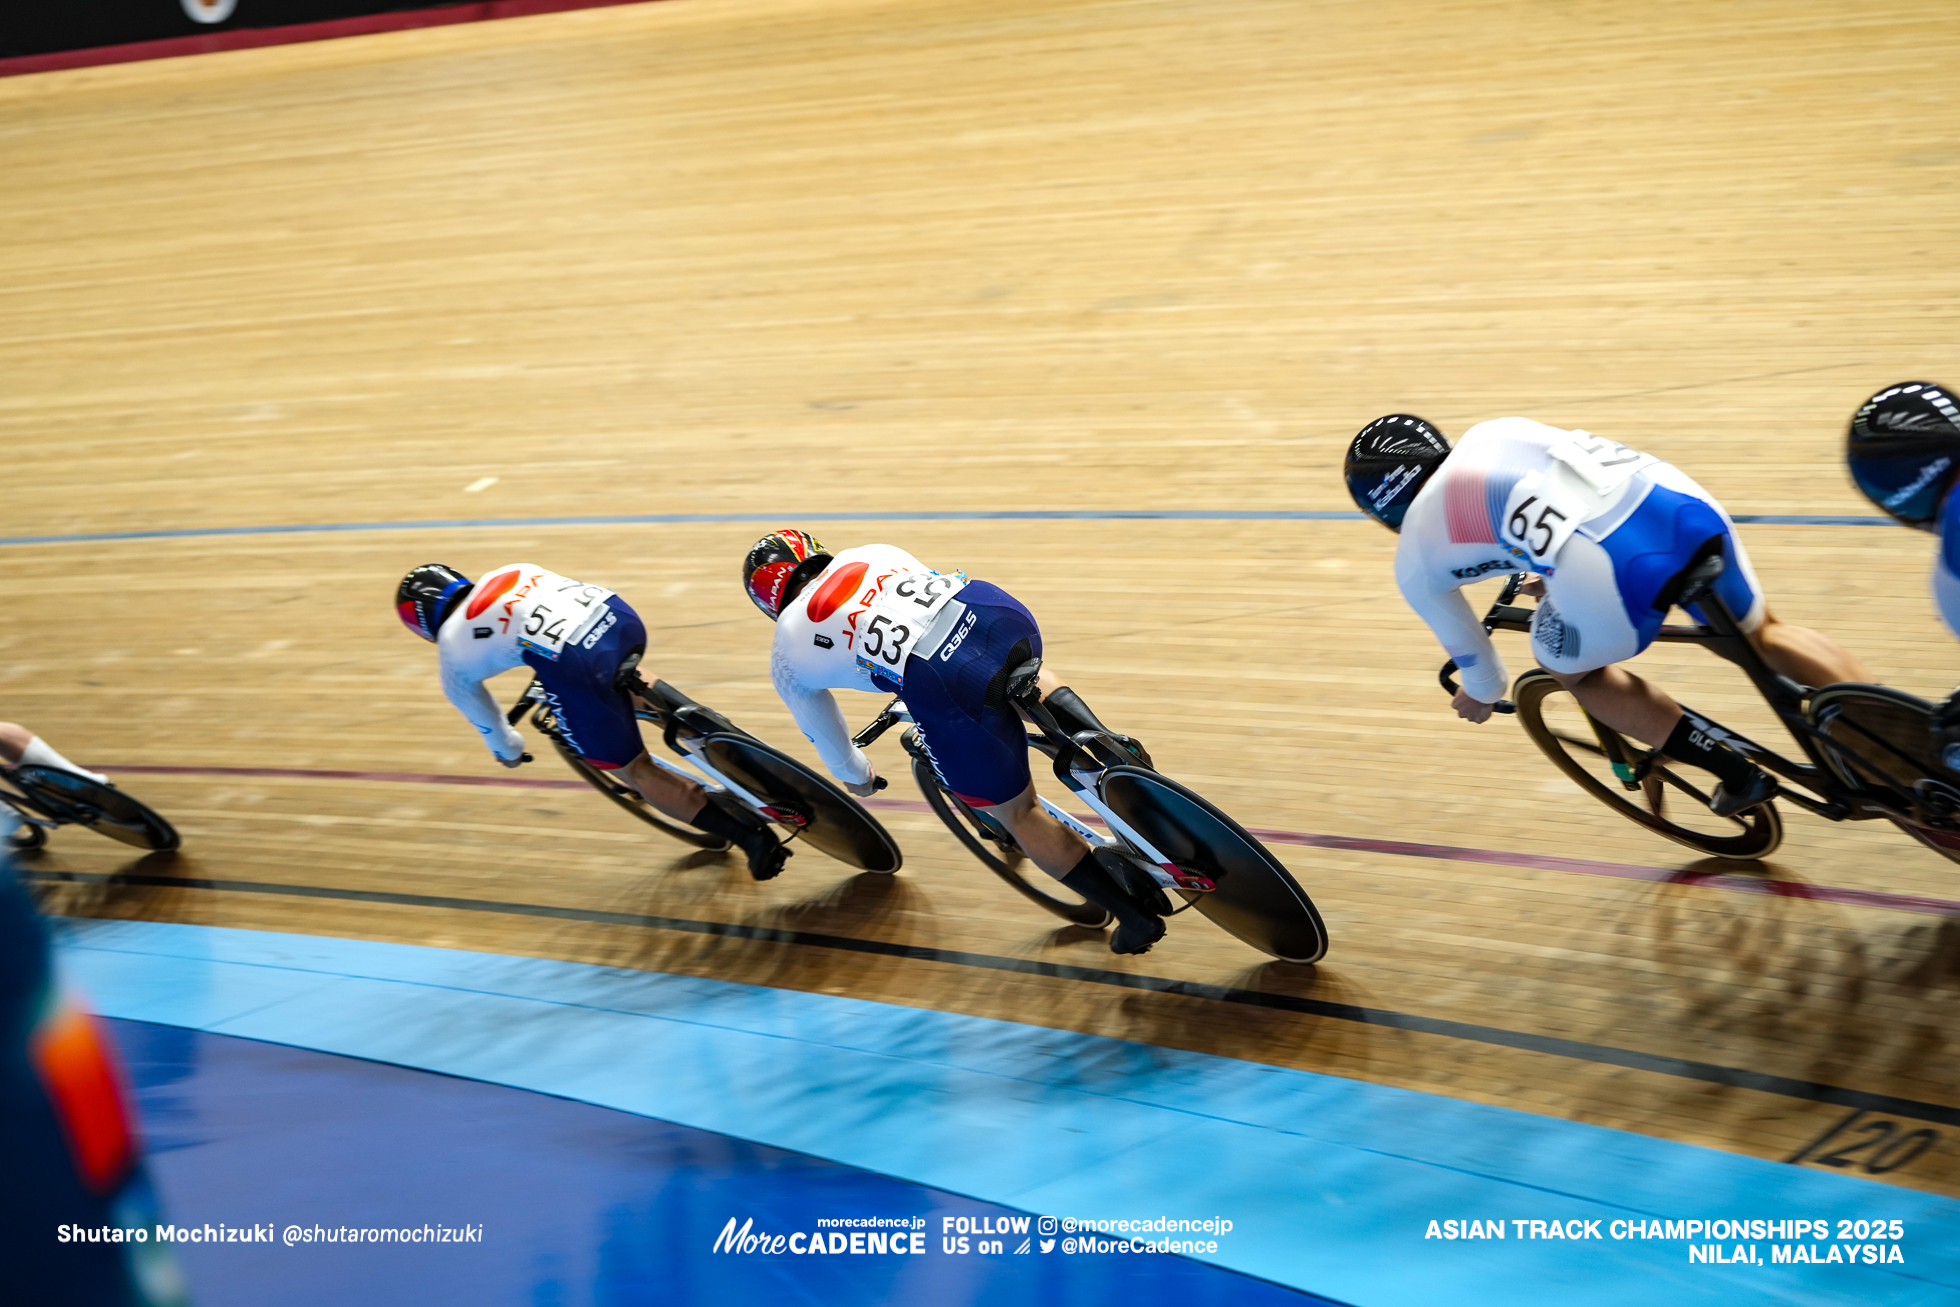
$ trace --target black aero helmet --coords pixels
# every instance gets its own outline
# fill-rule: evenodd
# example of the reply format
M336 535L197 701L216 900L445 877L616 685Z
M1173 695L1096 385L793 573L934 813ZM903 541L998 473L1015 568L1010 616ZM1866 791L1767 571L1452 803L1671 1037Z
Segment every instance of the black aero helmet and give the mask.
M1947 389L1933 382L1911 381L1887 387L1868 399L1853 416L1846 438L1846 462L1852 478L1869 499L1899 521L1919 529L1932 530L1942 502L1960 472L1960 407Z
M474 586L470 580L454 569L440 563L428 563L412 568L404 577L397 588L396 605L398 616L408 628L426 640L435 641L443 621Z
M1439 430L1419 416L1394 414L1374 419L1359 432L1349 447L1344 466L1345 482L1356 505L1374 519L1398 533L1410 503L1451 450L1448 440Z
M745 588L753 603L773 621L809 580L822 572L833 557L812 534L798 529L785 528L764 536L749 549L742 566Z

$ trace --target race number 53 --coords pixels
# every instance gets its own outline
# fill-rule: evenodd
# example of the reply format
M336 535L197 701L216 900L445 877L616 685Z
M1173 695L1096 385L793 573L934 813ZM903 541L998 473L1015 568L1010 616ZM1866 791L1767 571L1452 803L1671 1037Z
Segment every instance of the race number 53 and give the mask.
M910 645L917 632L918 624L898 621L884 613L873 613L864 633L861 650L862 657L880 660L894 668L901 666L910 651Z

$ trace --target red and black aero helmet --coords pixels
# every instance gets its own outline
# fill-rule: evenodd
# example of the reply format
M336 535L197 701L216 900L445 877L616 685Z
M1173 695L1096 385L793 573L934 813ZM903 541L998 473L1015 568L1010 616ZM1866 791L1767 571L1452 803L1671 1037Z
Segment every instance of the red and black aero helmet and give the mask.
M1846 464L1855 483L1875 504L1906 525L1931 531L1944 497L1960 475L1960 407L1949 390L1932 382L1914 381L1889 386L1868 399L1853 416L1846 438Z
M1344 476L1353 501L1369 516L1398 533L1412 500L1450 452L1449 442L1436 427L1417 416L1392 413L1369 422L1355 437L1345 459Z
M443 621L473 587L473 583L461 573L443 564L427 563L411 569L399 584L396 596L396 610L404 625L426 640L434 642Z
M749 596L758 608L773 620L778 618L784 605L791 601L805 584L828 566L832 556L814 536L802 530L785 528L762 537L749 551L743 565L743 579Z

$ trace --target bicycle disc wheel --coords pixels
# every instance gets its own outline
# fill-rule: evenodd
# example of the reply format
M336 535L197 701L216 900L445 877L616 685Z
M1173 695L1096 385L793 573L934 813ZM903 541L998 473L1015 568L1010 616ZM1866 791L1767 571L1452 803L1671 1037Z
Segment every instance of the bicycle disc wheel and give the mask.
M1717 816L1707 808L1708 793L1698 785L1709 779L1665 757L1656 757L1641 784L1630 790L1614 770L1615 761L1629 767L1647 758L1650 750L1595 721L1555 679L1540 669L1522 674L1512 689L1519 720L1534 743L1565 775L1614 812L1655 833L1707 855L1733 859L1760 859L1781 843L1783 827L1773 800L1729 817Z
M13 780L31 800L59 823L83 825L121 843L150 851L165 852L179 848L180 838L170 823L139 801L117 789L66 771L24 764L13 771Z
M936 774L924 758L914 757L911 764L915 780L934 813L972 854L993 873L1028 900L1070 923L1100 930L1113 919L1107 910L1083 901L1070 901L1052 896L1022 876L1019 867L1027 859L1010 837L999 834L968 805L940 785Z
M805 824L786 823L798 831L799 838L839 861L867 871L887 874L898 871L903 858L893 838L874 817L831 782L788 755L746 735L720 734L707 736L702 743L703 754L711 766L772 807L797 814Z
M573 772L618 806L651 826L680 841L710 851L723 851L730 847L728 842L710 834L679 822L655 809L635 790L594 767L581 756L565 745L555 733L547 733L557 751Z
M1193 906L1226 931L1251 947L1287 962L1309 964L1321 960L1328 947L1327 931L1315 905L1282 863L1230 817L1187 788L1154 771L1128 766L1107 768L1099 783L1099 795L1108 808L1179 867L1211 879L1218 888L1209 892L1179 891Z
M1912 814L1918 820L1893 819L1907 833L1947 859L1960 862L1960 776L1942 764L1942 742L1930 725L1935 706L1921 698L1882 686L1849 683L1823 687L1813 695L1808 706L1809 719L1836 748L1824 751L1826 760L1843 781L1874 796L1891 808Z

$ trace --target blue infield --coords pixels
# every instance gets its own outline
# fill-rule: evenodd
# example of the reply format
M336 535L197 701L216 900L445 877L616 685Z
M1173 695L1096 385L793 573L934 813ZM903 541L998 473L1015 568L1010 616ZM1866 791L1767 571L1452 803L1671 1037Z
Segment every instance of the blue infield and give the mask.
M1175 1283L1180 1302L1303 1300L1275 1285L1367 1307L1455 1304L1950 1304L1960 1300L1960 1203L1904 1188L1370 1083L1007 1022L786 990L500 955L164 923L73 920L58 925L63 967L102 1013L120 1021L135 1064L172 1220L483 1223L485 1243L435 1249L503 1284L455 1300L501 1302L520 1284L539 1302L646 1301L632 1286L660 1265L666 1301L1156 1303L1142 1284ZM1769 1265L1701 1262L1705 1238L1611 1238L1616 1222L1803 1218L1901 1221L1900 1262ZM788 1236L829 1218L924 1216L925 1253L718 1255L712 1247L731 1216ZM1194 1256L1063 1251L1066 1224L1154 1220L1230 1220L1229 1232L1136 1237L1216 1240ZM1431 1220L1502 1221L1504 1240L1426 1239ZM217 1247L187 1258L192 1273L245 1275L244 1249ZM1019 1217L1058 1219L1056 1248L1019 1254ZM960 1216L1007 1221L1008 1234L942 1245ZM1578 1239L1516 1238L1529 1221L1568 1223ZM360 1301L430 1301L396 1296L382 1275ZM283 1246L254 1255L288 1270L303 1263ZM233 1038L200 1042L155 1026Z

